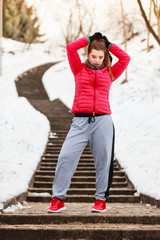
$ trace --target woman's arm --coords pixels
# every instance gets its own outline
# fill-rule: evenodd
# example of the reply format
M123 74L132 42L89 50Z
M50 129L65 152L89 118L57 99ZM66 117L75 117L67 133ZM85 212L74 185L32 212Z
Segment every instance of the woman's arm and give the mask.
M111 67L111 71L114 77L113 81L115 81L124 71L129 63L130 59L130 56L128 54L115 44L112 44L110 48L109 47L109 51L119 59L117 63L116 63Z
M82 65L81 60L77 51L78 50L81 48L86 47L88 44L87 38L85 37L83 37L79 39L72 42L68 44L66 48L67 50L68 59L70 66L71 69L74 75L76 75L81 69Z

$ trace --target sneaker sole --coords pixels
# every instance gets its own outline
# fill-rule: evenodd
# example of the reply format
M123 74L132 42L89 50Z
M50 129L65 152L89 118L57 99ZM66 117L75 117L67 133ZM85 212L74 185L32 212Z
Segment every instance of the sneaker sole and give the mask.
M48 209L48 213L56 213L66 210L66 207L62 207L64 208L61 208L57 210L53 211L55 210L52 210Z
M91 209L92 212L106 212L106 209L103 210Z

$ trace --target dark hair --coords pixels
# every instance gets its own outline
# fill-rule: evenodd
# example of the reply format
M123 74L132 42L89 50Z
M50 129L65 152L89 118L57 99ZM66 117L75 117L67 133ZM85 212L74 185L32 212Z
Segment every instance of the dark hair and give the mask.
M110 58L107 52L107 49L105 44L105 40L103 39L96 39L92 41L90 45L89 43L88 50L88 54L90 54L92 49L99 50L105 51L104 52L105 56L104 61L105 65L109 68L110 76L113 81L114 77L111 71L111 63Z

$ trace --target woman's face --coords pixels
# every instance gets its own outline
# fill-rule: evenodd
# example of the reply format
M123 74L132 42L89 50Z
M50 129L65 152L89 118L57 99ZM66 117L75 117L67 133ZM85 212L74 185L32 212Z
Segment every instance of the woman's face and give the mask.
M88 54L87 55L89 61L92 65L96 66L100 66L103 62L105 55L103 50L100 50L92 49L90 53Z

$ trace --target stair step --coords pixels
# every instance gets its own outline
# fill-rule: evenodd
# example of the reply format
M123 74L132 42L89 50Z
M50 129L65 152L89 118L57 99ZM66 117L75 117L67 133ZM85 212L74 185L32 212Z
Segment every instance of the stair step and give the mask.
M85 189L73 188L71 189L70 189L66 192L70 195L75 194L90 195L94 195L96 191L96 188L89 189L91 188ZM110 192L109 190L110 195L134 195L135 192L136 194L136 190L132 189L128 189L126 188L122 189L110 188ZM42 193L47 193L52 194L52 188L29 188L28 190L29 192Z
M80 159L78 164L83 164L87 167L89 163L89 166L93 165L94 167L94 159L90 159L82 158ZM58 158L45 158L44 160L43 156L41 161L42 165L44 163L53 164L57 164ZM114 167L117 169L119 169L119 166L115 163L114 162Z
M95 188L95 183L91 182L71 182L70 187L71 188ZM45 182L39 181L35 181L34 183L34 187L39 188L37 187L44 188L51 188L53 183L53 181L51 182ZM120 188L127 187L128 184L127 181L125 182L112 182L111 188L112 187Z
M67 130L61 129L57 129L56 131L52 131L52 130L48 133L55 133L56 132L58 134L67 134L69 132Z
M47 164L48 162L48 166L52 167L56 167L57 166L57 162L53 163L55 162L49 161L41 161L41 166L47 166L43 164ZM87 164L88 167L92 167L95 168L95 167L94 163L83 163L79 162L78 165L78 167L85 167ZM117 169L118 171L118 168L116 167L114 167L115 171Z
M88 167L84 167L87 165L82 163L79 163L77 167L77 170L81 170L80 169L84 171L95 170L95 168L94 164L87 164ZM55 169L57 165L57 163L53 163L47 162L48 163L42 162L40 166L43 167L50 167ZM114 167L114 170L115 172L121 170L117 167Z
M56 156L52 157L49 157L45 158L47 157L44 158L43 156L41 162L51 162L51 164L53 160L55 163L58 159L58 155L57 157ZM94 164L94 159L92 158L87 158L81 157L79 161L79 163L84 163L82 162L86 163L90 163ZM118 167L118 165L114 164L114 165Z
M48 138L48 142L51 143L55 143L56 141L54 140L62 140L60 141L64 140L65 140L65 139L67 135L68 134L60 134L58 133L57 135L57 133L53 135L49 135Z
M49 134L52 134L56 132L56 134L66 134L69 132L67 130L63 129L58 129L56 130L52 131L54 130L50 130ZM70 127L70 121L69 123L68 121L69 124L65 124L69 127ZM52 125L54 125L53 123ZM55 125L57 125L56 123ZM51 124L50 123L50 125L51 125Z
M58 129L53 129L55 130L51 129L52 131L53 132L48 135L50 139L51 137L51 139L55 137L54 136L62 137L66 137L69 131L69 126L68 129L61 129L66 131L62 133L63 132L58 132Z
M94 163L86 163L88 164L84 163L79 163L77 167L77 171L79 169L84 169L84 172L86 167L85 167L87 164L88 169L96 170L95 169ZM57 161L56 163L48 162L43 161L42 163L41 161L41 167L48 167L46 166L51 167L55 169L57 165ZM119 171L119 167L114 167L114 171Z
M55 159L58 160L59 154L55 153L46 153L48 154L43 154L41 158L43 160L51 160ZM94 162L94 158L93 155L89 154L82 154L80 158L80 162L82 160L92 160L90 161ZM114 165L118 166L117 161L114 161Z
M71 181L74 182L95 182L96 178L93 176L73 176ZM52 176L47 176L35 175L35 181L51 181L55 178ZM127 179L123 176L113 176L113 182L125 182L126 180Z
M48 137L49 142L53 143L51 142L55 143L60 144L62 145L65 139L64 137L64 139L54 138L49 137L49 139Z
M59 154L55 153L54 154L50 153L47 153L47 157L44 153L42 157L41 156L41 161L46 162L50 162L54 161L54 162L58 160ZM81 155L80 160L79 158L79 162L94 163L94 159L92 155L89 156L91 157L87 156L89 157L85 157L85 155ZM115 161L114 163L115 164L113 165L118 167L118 165Z
M88 212L80 214L77 213L67 214L64 212L60 214L58 213L54 213L54 218L52 214L41 213L35 214L37 213L25 214L26 213L16 214L17 213L12 214L13 218L8 214L4 214L0 215L0 226L2 226L2 224L13 225L21 225L30 224L30 226L34 225L34 224L38 225L45 224L54 224L58 225L63 224L73 224L77 223L82 224L102 224L106 223L113 224L117 224L117 228L119 228L118 224L137 224L152 225L158 225L160 221L160 215L156 214L153 214L149 216L148 215L143 213L135 214L125 214L113 213L115 214L108 212L103 214L99 213L94 214L90 212L87 210ZM67 209L69 212L68 208Z
M59 144L57 147L57 145L53 145L53 143L52 142L48 142L46 146L48 149L53 149L57 150L61 149L62 145ZM85 146L84 151L86 150L90 151L91 154L91 150L90 147L86 147Z
M79 161L79 163L90 163L94 164L94 160L93 159L89 159L81 158ZM54 159L50 158L45 158L47 159L42 159L42 162L47 162L56 163L58 159L59 158L52 158ZM117 166L117 165L116 164L116 166Z
M55 126L60 125L64 125L65 122L65 125L70 125L72 121L72 119L71 118L67 119L69 118L64 119L66 120L62 119L58 118L60 119L55 119L51 122L50 123L51 126L57 125Z
M58 150L46 148L44 152L44 154L53 154L51 153L55 154L59 154L61 150L61 149ZM82 153L86 154L90 154L90 150L86 150Z
M54 134L49 134L49 139L53 139L51 140L56 139L64 140L66 138L67 134L62 134L52 133Z
M52 145L54 143L50 142L52 143L48 143L46 146L47 149L51 149L52 151L52 149L56 150L57 148L57 150L61 149L62 146L60 147ZM91 149L88 147L86 147L86 149L85 147L83 151L89 151L91 154Z
M57 134L53 133L55 134L50 134L49 137L49 139L54 140L55 139L56 141L56 139L60 140L64 140L66 138L67 134L62 134L64 135L60 134L55 133Z
M135 239L139 239L143 240L146 239L159 240L160 230L159 225L145 225L131 224L133 225L127 224L119 224L117 227L117 224L110 224L106 223L102 224L99 224L84 224L86 225L78 224L64 224L56 225L58 224L44 225L32 225L28 224L22 225L4 225L0 226L0 232L1 236L5 236L5 240L9 240L26 239L24 240L37 239L41 240L43 239L52 240L57 239L55 240L63 239L70 240L74 239L93 240L106 240Z
M83 167L84 165L84 168L87 164L88 167L92 167L95 168L95 165L93 160L91 160L81 159L78 164L78 167ZM48 164L48 166L52 167L56 167L57 165L58 160L54 159L55 160L46 159L41 161L41 166L44 166L44 164ZM117 170L118 172L119 168L115 163L114 166L114 170Z
M52 169L54 168L42 168L41 166L40 170L38 170L37 169L36 174L41 175L45 175L43 176L49 175L54 176L55 174L55 170ZM76 171L74 175L75 176L96 176L96 172L95 170L91 170L89 171ZM114 176L125 176L125 173L122 171L115 171L114 174Z
M58 130L56 131L52 131L52 134L50 131L49 136L63 136L61 137L67 136L68 132L69 131L65 131L61 130L63 131Z
M74 175L75 176L96 176L96 174L95 170L91 171L76 171ZM43 176L49 175L47 176L51 175L49 176L55 176L55 170L49 170L51 171L43 170L41 167L41 169L36 171L36 174L39 175L45 175Z
M70 131L66 129L62 129L61 133L59 130L61 129L54 130L56 129L52 130L51 130L48 135L48 136L52 136L50 137L55 136L66 136L68 133ZM70 126L68 124L68 128L69 130Z
M51 142L47 142L47 144L49 144L49 146L52 146L53 147L61 149L62 148L62 144L51 141ZM47 146L48 146L48 145Z
M47 149L50 149L61 150L62 146L62 144L53 142L48 142L46 146ZM89 147L85 147L87 148L84 148L84 150L82 154L87 150L88 152L89 150L89 154L93 154L91 153L91 149Z
M47 162L45 163L49 162L53 163L53 160L55 163L58 159L58 157L59 155L55 156L51 156L45 157L43 156L41 160L41 162ZM94 160L93 157L87 158L86 158L83 156L81 156L80 160L79 158L79 163L91 163L94 164ZM114 165L114 166L118 168L118 166L115 162ZM87 168L87 164L86 165Z
M57 159L59 155L59 154L50 153L52 154L47 153L49 154L43 154L42 158L44 159L45 157L45 159L52 158L56 158ZM81 155L80 159L93 159L93 155L89 154L85 154Z
M140 202L140 200L139 196L127 195L110 195L108 199L108 202L112 203L114 202L125 203L123 202L130 203L136 203ZM95 196L93 195L67 195L66 200L64 201L69 202L86 202L84 203L94 202L95 200ZM27 199L28 201L35 202L49 202L51 199L51 195L49 196L43 195L45 196L40 195L38 196L34 196L34 193L29 193Z
M94 166L94 162L91 158L91 160L87 160L86 162L86 159L82 159L82 162L80 159L79 164L86 166L86 165L90 166ZM44 159L40 162L43 163L47 163L56 165L57 164L57 160L59 159L50 160L52 159Z
M69 129L69 125L65 126L64 125L58 126L60 125L53 125L55 126L51 126L51 131L55 132L53 131L57 132L56 131L61 129L62 130L66 130L68 133Z
M78 166L77 169L78 170L86 171L95 170L95 167L94 166L92 167ZM48 169L48 167L53 169L54 167L54 170L57 164L43 163L41 163L41 167L47 167Z
M60 154L42 154L44 155L40 158L43 159L40 161L45 162L53 162L51 161L56 160L57 162L59 155ZM94 159L92 155L86 154L82 154L84 155L81 155L79 162L79 163L84 162L88 161L87 162L87 163L89 162L94 163ZM114 161L114 166L118 168L119 167L117 163L115 162Z
M63 129L64 126L64 128L68 128L69 126L69 124L64 123L66 124L63 123L59 124L61 123L57 124L52 124L51 122L50 126L52 127L53 125L53 127L58 129ZM62 127L62 128L61 128L61 127Z

